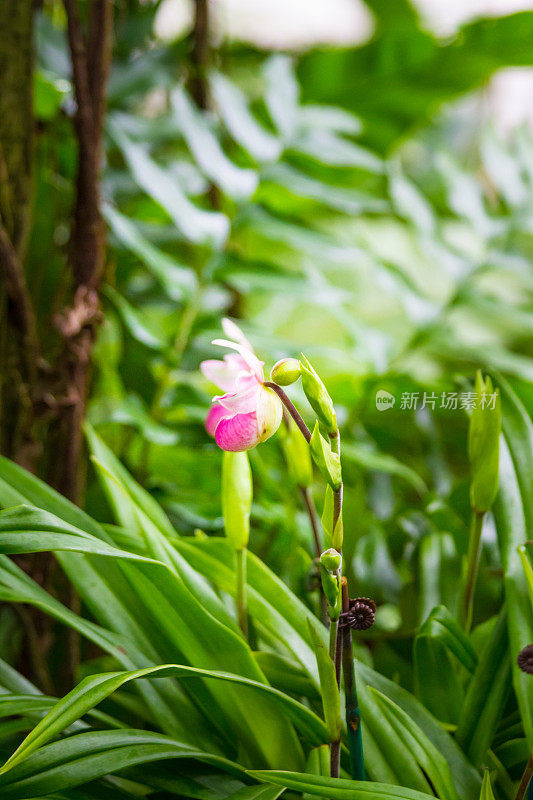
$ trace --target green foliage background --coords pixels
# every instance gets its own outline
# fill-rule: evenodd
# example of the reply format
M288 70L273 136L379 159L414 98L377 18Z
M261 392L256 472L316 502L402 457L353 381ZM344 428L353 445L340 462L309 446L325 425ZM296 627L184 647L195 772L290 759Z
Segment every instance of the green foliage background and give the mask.
M114 56L106 124L104 215L110 231L102 324L98 331L89 413L85 511L79 510L6 460L0 463L0 504L27 507L0 514L0 686L0 748L7 759L29 729L34 729L0 780L2 797L68 800L125 797L273 800L285 787L308 796L466 799L491 796L480 770L489 767L496 798L512 798L533 744L533 680L516 668L516 655L533 637L528 548L532 521L533 295L533 137L521 128L504 142L490 126L466 133L451 101L481 87L499 67L532 63L533 11L469 23L447 44L422 30L413 8L403 0L368 0L376 19L376 35L361 48L314 50L299 57L224 43L214 55L209 77L211 108L201 113L187 91L190 39L163 46L151 34L157 3L116 3ZM225 315L237 319L268 368L280 357L305 352L327 384L341 424L345 489L345 562L353 594L373 596L379 605L375 628L356 641L357 671L371 789L343 782L334 788L320 774L320 749L327 741L307 620L323 635L313 577L313 542L296 486L288 477L278 436L250 453L255 494L248 568L253 639L248 647L234 622L232 551L223 536L220 500L220 453L202 427L212 393L198 370ZM70 119L73 102L61 4L47 2L39 17L35 109L40 128L36 151L35 219L28 261L28 278L44 335L62 296L76 162ZM487 526L471 637L457 627L458 578L468 539L467 413L439 407L442 392L470 392L477 367L491 374L502 393L504 416L499 499ZM48 652L24 670L26 608L33 605L56 620ZM59 566L46 590L30 579L8 555L54 550ZM57 704L53 696L67 692L61 672L69 645L68 628L81 636L76 693ZM405 392L436 396L435 408L401 409ZM379 411L374 398L380 388L396 396L395 408ZM63 603L67 578L81 598L78 610ZM320 513L324 486L317 474L314 489ZM245 769L291 770L293 774L246 773ZM292 395L307 416L303 394Z

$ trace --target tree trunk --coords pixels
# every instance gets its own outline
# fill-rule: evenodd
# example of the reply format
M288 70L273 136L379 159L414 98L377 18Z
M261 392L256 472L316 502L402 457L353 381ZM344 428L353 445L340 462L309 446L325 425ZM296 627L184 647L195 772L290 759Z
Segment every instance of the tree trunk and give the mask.
M36 326L31 299L26 283L23 264L31 224L33 139L34 130L33 111L33 24L34 0L0 0L0 18L2 22L2 35L0 41L0 272L2 279L0 312L2 316L4 334L0 349L2 422L1 431L1 450L32 470L39 455L39 448L32 435L38 349Z
M0 70L1 80L0 103L0 179L1 186L0 207L2 211L3 224L19 257L23 258L30 226L31 212L33 135L32 93L33 47L33 0L0 0L0 18L2 22L2 35L0 39Z
M67 28L77 109L75 121L76 136L78 144L78 167L73 227L70 246L70 263L73 273L75 292L72 307L64 311L58 326L64 338L64 350L59 362L66 388L66 398L59 419L59 445L62 458L56 483L58 490L75 503L81 503L83 476L81 467L83 444L83 429L90 378L91 363L96 323L99 317L99 302L98 291L105 264L105 227L101 213L100 190L104 116L107 85L111 62L113 19L113 0L90 0L86 35L80 19L77 0L64 0L67 17Z

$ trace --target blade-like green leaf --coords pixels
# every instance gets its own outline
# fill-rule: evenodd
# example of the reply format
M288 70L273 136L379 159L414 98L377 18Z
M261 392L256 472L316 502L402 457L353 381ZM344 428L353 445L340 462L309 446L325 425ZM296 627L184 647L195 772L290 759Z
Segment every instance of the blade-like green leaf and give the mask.
M118 624L113 610L117 605L117 592L121 595L118 612L122 621L126 609L136 609L125 618L133 637L152 658L154 653L153 640L157 642L160 663L169 660L177 655L185 661L209 670L224 667L228 671L259 682L265 680L248 646L236 632L220 622L192 593L167 564L137 557L137 562L146 566L146 571L130 570L119 562L109 559L107 569L97 566L89 581L84 576L92 566L77 562L69 564L69 576L84 599L112 629ZM237 692L231 687L205 686L201 680L188 685L211 723L207 728L200 726L209 735L215 732L229 743L238 741L241 748L248 748L248 758L266 759L271 764L293 762L302 763L301 749L291 725L266 696L256 695L253 701L254 713L250 713L250 704L246 702L246 692ZM214 697L223 712L213 717ZM85 541L80 537L80 550ZM138 620L142 615L143 621L139 627ZM102 539L108 536L102 530ZM103 573L107 579L102 582Z
M118 241L136 255L151 272L172 300L178 301L193 293L197 287L197 282L193 271L177 263L171 256L155 247L141 232L132 219L123 215L115 208L109 204L104 204L102 213Z
M458 623L445 606L440 605L433 609L419 630L417 636L426 637L442 642L457 659L469 672L473 673L477 665L477 657L468 637Z
M418 695L428 710L445 722L456 723L461 710L463 691L451 654L453 654L464 667L471 672L475 669L477 658L467 636L447 609L441 605L433 610L416 635L413 647L416 689Z
M235 141L259 163L277 160L281 154L282 146L279 140L260 125L250 111L245 97L235 85L219 72L211 74L210 83L215 103L225 125Z
M509 447L506 441L502 440L500 450L499 492L494 508L501 557L504 574L504 583L507 609L510 653L513 673L513 683L522 717L525 732L531 748L533 748L533 682L529 676L518 668L516 661L519 652L533 641L533 616L526 578L523 569L519 550L528 537L526 525L526 512L520 485Z
M125 134L116 117L108 121L108 128L114 140L120 148L129 167L138 185L164 208L182 234L191 242L219 247L223 245L229 233L229 222L226 216L218 212L207 211L197 207L189 201L177 182L168 172L153 161L142 146L133 141Z
M325 743L327 738L325 725L313 712L292 698L273 688L238 675L205 670L179 665L162 665L157 667L129 672L101 673L87 677L73 690L58 702L51 710L37 725L0 770L1 775L22 761L127 682L146 677L156 678L173 677L185 678L200 677L212 680L227 682L250 688L269 697L279 709L284 711L299 728L302 734L314 745Z
M377 702L380 709L395 731L401 741L406 744L412 755L418 762L430 782L430 788L433 787L438 797L442 800L459 800L453 782L449 766L446 760L411 718L396 704L379 691L372 689L370 690Z
M467 759L453 739L420 702L417 698L400 686L361 662L357 662L358 688L360 696L364 686L373 687L377 689L401 707L420 728L437 749L446 759L450 767L456 789L461 800L478 800L481 783L478 772Z
M480 800L495 800L494 795L491 784L489 771L486 769L484 772L483 781L480 796Z
M64 522L48 512L26 506L21 506L0 512L0 553L9 554L18 554L34 552L59 551L70 551L114 558L122 558L149 563L153 561L137 554L119 550Z
M419 561L419 579L420 583L419 598L419 619L421 624L426 620L434 607L444 605L452 613L456 612L458 600L458 587L457 575L460 568L460 562L454 538L450 533L433 533L424 536L420 544Z
M473 764L479 767L483 763L486 753L492 742L496 727L504 710L511 683L511 667L508 649L508 637L506 613L504 609L499 616L493 631L479 659L477 667L470 681L459 719L455 737Z
M326 647L312 625L308 624L312 644L316 657L319 675L323 709L329 742L336 742L340 740L341 732L341 709L339 688L337 684L335 666Z
M11 800L63 790L87 783L110 773L132 766L170 758L197 759L216 766L238 776L243 775L243 770L236 764L219 756L207 753L166 737L149 732L125 729L120 731L101 731L76 734L65 739L42 747L8 772L0 773L0 786L2 797Z
M248 772L252 777L265 782L283 786L287 788L308 793L312 795L337 800L431 800L434 795L387 784L346 780L289 772L270 770L256 770Z
M155 350L160 350L164 349L167 343L157 330L155 330L150 318L144 315L142 311L132 306L126 298L124 297L111 286L106 286L103 291L107 297L113 304L116 308L125 326L133 338L145 346Z
M247 560L248 602L250 612L259 626L267 629L270 636L280 639L296 659L300 662L317 686L318 678L315 660L310 644L309 633L306 627L308 620L321 634L325 642L325 631L321 631L312 614L279 578L259 559L252 553L247 551ZM219 538L193 540L184 538L174 539L174 546L196 570L210 579L217 586L223 590L233 594L235 589L234 563L232 549L228 542Z
M250 197L256 189L258 184L258 174L252 170L238 167L228 159L215 136L208 127L205 121L182 87L172 93L172 107L178 125L197 164L204 174L208 177L227 195L241 201Z

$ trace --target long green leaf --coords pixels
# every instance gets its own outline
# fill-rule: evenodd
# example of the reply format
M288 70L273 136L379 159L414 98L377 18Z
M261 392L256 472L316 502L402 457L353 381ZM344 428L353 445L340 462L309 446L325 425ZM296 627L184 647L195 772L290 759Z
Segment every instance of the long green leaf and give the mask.
M123 590L136 617L141 610L145 617L142 628L149 633L150 641L156 641L160 662L168 662L177 656L184 661L208 670L222 668L227 671L261 683L265 680L248 646L239 635L217 619L189 590L168 565L148 560L136 561L143 564L143 569L130 569L123 559L117 562L107 558L110 581L108 589L109 597L116 603L116 593ZM241 757L266 762L272 766L280 763L284 765L301 764L302 752L294 731L279 709L274 709L270 698L257 694L253 700L253 714L245 692L237 692L231 687L205 686L201 681L189 684L204 713L211 719L211 726L229 745L238 740L239 747L247 750L247 755ZM84 598L89 597L88 603L105 615L106 623L112 627L115 623L108 609L103 608L100 587L95 600L94 586L83 581L75 565L71 565L69 575ZM213 715L213 701L222 713ZM97 575L105 571L98 568ZM60 542L53 547L60 549Z
M21 506L0 512L0 553L13 554L53 551L70 551L114 558L121 558L148 563L154 561L130 552L119 550L64 522L48 512L26 506Z
M526 505L530 500L524 500L508 443L503 439L501 443L500 452L499 492L494 508L501 557L504 574L504 582L508 620L510 652L514 687L522 717L525 734L533 750L533 682L529 676L518 668L516 661L518 653L527 645L533 641L533 613L519 551L528 537L526 525ZM519 443L514 443L513 448L519 447Z
M483 781L480 796L480 800L495 800L494 795L491 784L489 771L485 770L483 778Z
M456 789L461 800L478 800L481 783L477 770L471 764L451 737L421 703L418 699L405 689L369 667L362 662L357 662L358 693L362 694L363 687L374 687L400 706L420 728L437 749L446 759L451 769Z
M226 682L249 688L256 692L265 695L297 725L301 733L314 745L323 744L328 740L324 723L314 713L294 699L273 688L241 676L180 665L162 665L157 667L129 672L101 673L87 677L74 689L57 703L51 710L38 724L0 770L0 774L6 772L55 736L115 691L130 681L145 677L156 678L172 677L187 678L201 677L206 679Z
M488 641L480 656L477 668L470 682L461 712L455 737L473 764L480 767L491 744L496 728L504 709L510 687L511 677L506 613L504 609L499 617Z
M271 636L282 641L296 659L300 662L317 686L318 680L315 660L311 647L307 623L312 624L325 641L325 630L317 624L316 619L304 605L276 575L257 556L247 551L247 565L248 599L249 609L259 628L265 628ZM183 537L174 539L174 546L196 570L207 577L222 590L234 594L235 590L235 579L233 553L229 543L219 538L214 538L193 540Z
M255 770L248 773L258 780L282 786L297 791L306 792L312 795L337 800L434 800L434 795L387 784L368 782L362 782L289 772L270 770Z
M450 769L446 760L413 720L395 703L377 690L370 689L384 715L395 730L400 740L404 742L427 776L437 795L442 800L458 800L458 796L454 786Z
M197 759L225 770L234 775L243 776L243 770L236 764L218 756L191 747L182 743L154 733L134 730L82 732L38 749L7 772L0 773L0 789L3 798L11 800L67 789L87 783L108 774L132 766L170 758Z

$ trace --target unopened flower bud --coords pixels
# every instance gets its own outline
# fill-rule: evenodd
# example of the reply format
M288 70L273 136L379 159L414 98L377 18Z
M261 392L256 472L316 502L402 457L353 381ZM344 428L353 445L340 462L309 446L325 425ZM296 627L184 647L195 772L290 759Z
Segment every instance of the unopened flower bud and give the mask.
M253 486L251 472L247 452L233 452L225 451L223 455L222 478L222 508L226 535L237 551L246 548L248 543L250 530L249 519L252 501Z
M337 491L342 484L342 480L340 458L338 454L333 452L329 443L321 436L317 421L310 441L310 448L314 461L333 491Z
M320 561L321 565L331 573L335 573L341 568L342 562L342 556L335 548L330 548L321 554Z
M490 376L484 382L481 371L477 371L475 389L476 400L470 420L468 443L468 451L471 468L472 478L470 492L471 507L478 513L484 513L490 509L496 496L498 485L499 453L499 438L501 430L501 403L498 391L494 391Z
M285 358L278 361L271 370L270 380L281 386L287 386L293 384L300 376L300 363L298 359L292 358Z
M332 400L319 376L304 355L302 355L300 365L302 381L302 386L309 402L319 419L327 428L329 432L334 433L337 429L337 422Z
M328 603L328 609L330 620L338 619L341 612L342 602L340 587L340 581L338 575L329 571L323 564L320 564L322 588Z

